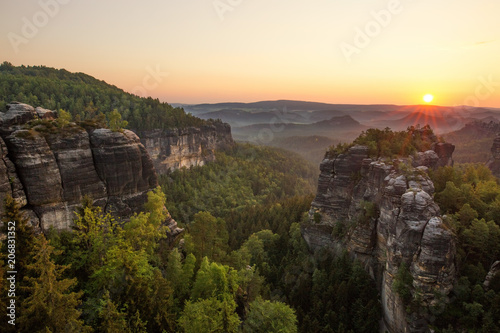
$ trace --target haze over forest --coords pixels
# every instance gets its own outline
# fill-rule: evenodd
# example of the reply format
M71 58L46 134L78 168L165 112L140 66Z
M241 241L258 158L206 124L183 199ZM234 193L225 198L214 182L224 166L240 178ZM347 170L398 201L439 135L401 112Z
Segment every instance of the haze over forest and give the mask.
M500 84L499 0L456 0L290 1L236 0L175 1L26 0L0 2L0 310L0 332L249 333L402 333L500 332Z

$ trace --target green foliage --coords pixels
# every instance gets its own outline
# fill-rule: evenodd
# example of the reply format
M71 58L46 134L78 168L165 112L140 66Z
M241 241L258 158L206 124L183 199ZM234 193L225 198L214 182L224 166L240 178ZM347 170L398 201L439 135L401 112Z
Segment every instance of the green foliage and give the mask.
M21 331L28 332L91 332L90 327L86 326L80 318L81 312L78 308L83 292L70 292L71 288L76 284L76 278L70 279L65 279L61 278L66 267L55 264L50 256L59 254L49 243L42 234L35 240L33 252L34 252L34 263L27 266L34 273L27 278L28 284L27 290L29 295L22 304L21 315L19 318L19 323Z
M275 148L254 146L247 144L238 144L222 152L216 152L216 161L205 166L186 169L177 170L166 176L160 176L159 182L167 196L167 207L172 215L178 222L189 223L198 211L209 211L214 217L223 217L240 210L263 203L268 203L298 195L306 195L314 192L317 175L317 168L310 166L307 162L297 156Z
M68 125L72 118L71 114L62 109L61 108L58 112L58 116L56 120L57 125L62 128Z
M402 262L399 267L396 275L393 282L393 287L397 294L401 297L405 304L409 304L412 295L411 292L412 288L413 278L409 270L408 265L404 262Z
M108 291L106 291L103 298L100 303L99 317L101 321L100 331L108 333L127 333L131 332L127 325L126 318L126 314L118 310L116 306L111 299Z
M313 219L316 224L322 223L321 222L322 216L319 212L315 212L313 215Z
M377 206L374 202L366 201L362 201L360 205L362 210L361 214L358 218L357 225L365 225L369 223L372 219L377 218L378 218L379 214L379 210Z
M436 189L435 200L448 217L457 236L457 264L460 278L452 293L455 297L436 320L437 328L444 332L448 330L457 331L496 332L500 330L500 308L495 302L500 302L500 294L498 290L492 289L486 292L482 285L488 270L492 263L500 257L500 186L489 170L483 165L460 165L456 167L448 167L440 168L430 174Z
M297 321L294 311L284 303L278 302L265 301L261 299L258 299L250 303L250 310L243 326L243 332L248 333L296 333L297 329L296 325Z
M237 333L240 322L238 315L235 313L236 303L226 300L220 300L214 297L206 299L203 299L195 302L189 301L186 304L183 313L179 320L179 324L183 332L188 333Z
M4 109L6 104L12 101L16 101L53 110L62 109L66 110L77 120L90 127L102 127L103 118L99 114L111 114L115 109L132 128L139 130L182 128L192 126L199 127L215 121L205 121L184 112L183 108L175 108L168 104L152 98L142 98L128 93L116 87L82 73L71 73L63 69L59 70L42 66L13 66L3 63L0 67L0 106L4 106L0 110ZM126 123L118 121L116 124L117 128L124 127Z
M326 156L331 156L344 153L354 145L360 145L367 146L369 150L368 153L370 157L387 157L392 158L398 156L408 156L414 153L429 150L434 142L439 142L429 125L423 127L417 126L418 127L411 126L405 131L395 132L387 128L383 130L371 128L362 132L360 136L354 140L352 144L339 144L335 147L331 147Z
M122 117L120 113L115 109L113 111L108 114L108 125L110 129L114 132L122 132L124 128L128 125L128 121L122 120Z
M58 250L52 254L55 267L67 267L58 280L70 280L82 303L76 309L82 313L78 320L100 332L236 332L240 330L261 332L325 332L338 331L377 332L381 311L375 284L359 263L351 261L347 254L335 256L325 251L311 254L302 236L300 222L307 218L314 189L316 170L280 150L243 145L218 154L217 161L201 168L194 168L177 171L164 178L163 187L150 192L143 212L136 214L126 221L117 220L92 204L91 198L85 198L81 208L77 209L73 232L50 232L51 242ZM186 222L184 240L173 250L164 239L167 230L163 223L168 215L165 205L172 209L175 217ZM362 213L367 219L377 214L376 208L365 203ZM32 320L44 320L35 314Z
M213 217L209 212L199 212L194 217L193 222L189 224L189 230L194 247L194 253L197 258L209 257L207 259L222 261L227 249L228 235L225 222L223 219Z

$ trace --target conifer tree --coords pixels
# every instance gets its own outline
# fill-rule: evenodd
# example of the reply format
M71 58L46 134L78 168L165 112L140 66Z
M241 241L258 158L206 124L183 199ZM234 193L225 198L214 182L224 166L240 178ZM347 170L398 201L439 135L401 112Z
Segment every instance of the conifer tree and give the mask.
M72 292L71 290L76 283L76 278L70 279L63 279L62 275L67 266L56 265L51 257L53 255L59 255L62 251L55 251L53 246L49 244L44 235L41 235L35 239L33 251L34 255L34 262L26 267L31 274L26 279L28 283L27 291L29 295L23 302L19 319L21 331L26 332L92 332L91 328L85 325L80 318L81 312L78 308L81 302L82 291L78 292Z

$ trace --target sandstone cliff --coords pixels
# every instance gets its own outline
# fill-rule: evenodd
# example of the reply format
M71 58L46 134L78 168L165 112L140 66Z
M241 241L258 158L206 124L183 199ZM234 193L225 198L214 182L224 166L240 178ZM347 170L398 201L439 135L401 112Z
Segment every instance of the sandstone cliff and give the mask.
M170 170L186 167L204 165L206 162L215 160L214 151L225 146L233 144L233 140L231 134L231 129L228 124L215 122L213 125L207 125L200 128L193 127L184 129L144 131L138 133L143 144L152 158L156 170L159 174L163 174Z
M13 103L8 105L8 110L0 115L0 146L2 158L0 165L0 199L10 194L18 201L35 226L43 230L53 227L57 229L69 229L72 222L74 211L86 194L92 198L95 204L103 207L105 211L112 212L117 216L126 217L140 209L146 200L148 191L158 186L157 177L151 158L136 134L131 131L115 132L102 128L86 130L71 122L62 128L57 128L50 122L29 122L36 119L50 119L57 116L51 111L32 107L25 104ZM174 220L166 221L174 234L180 232Z
M413 158L398 160L373 159L368 157L368 148L363 146L353 146L344 154L327 156L321 164L318 191L310 212L310 222L302 228L304 239L313 250L325 246L335 251L347 250L353 257L359 258L376 281L380 291L385 324L390 332L428 332L429 317L420 310L432 306L445 299L451 290L455 275L455 242L454 235L443 220L439 208L432 198L434 187L426 172L429 166L450 164L454 146L447 144L434 145L434 150L419 154ZM413 281L411 289L413 300L407 305L395 291L394 282L398 270L404 262L409 269Z
M491 152L492 155L490 159L486 164L487 166L492 172L496 177L500 177L500 134L497 134L496 138L494 140L492 145Z

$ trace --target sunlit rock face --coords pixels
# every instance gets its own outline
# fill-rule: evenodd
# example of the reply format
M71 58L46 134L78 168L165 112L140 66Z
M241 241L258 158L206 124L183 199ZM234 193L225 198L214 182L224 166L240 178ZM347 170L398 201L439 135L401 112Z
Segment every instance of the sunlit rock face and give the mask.
M111 212L116 216L127 218L134 212L140 210L147 199L147 192L158 186L157 176L152 159L136 134L131 131L114 132L108 129L96 129L86 130L74 124L69 124L66 128L48 131L30 130L21 126L34 119L54 119L57 115L52 111L34 107L24 104L9 104L6 112L0 113L0 148L2 161L0 163L0 198L10 195L20 204L34 226L40 230L57 229L62 230L71 228L75 210L80 204L84 196L89 196L107 212ZM173 237L183 230L178 228L176 222L170 218L166 222L169 226Z
M141 138L141 141L152 158L155 168L159 174L164 174L171 170L187 167L203 165L207 162L215 160L215 150L220 149L233 143L230 126L225 123L216 123L213 125L208 125L198 128L192 127L184 129L143 131L138 133Z
M373 159L368 157L368 148L361 146L353 146L344 154L326 156L320 167L321 171L317 194L310 211L310 222L302 228L304 237L312 251L326 246L334 251L347 249L350 254L361 261L367 270L376 281L380 291L385 324L390 332L427 332L430 318L416 312L408 313L402 300L392 287L399 268L405 262L413 278L412 295L418 296L421 308L437 303L436 295L442 295L444 300L451 290L455 277L455 237L444 221L437 204L433 201L434 185L427 175L428 166L436 167L452 149L448 149L446 154L431 151L403 160L393 160ZM447 163L451 163L451 154ZM339 235L338 230L344 230Z

